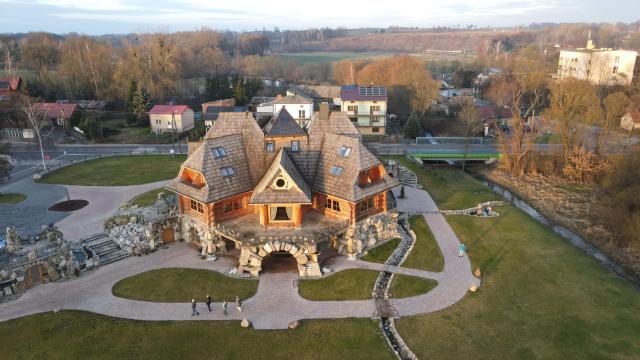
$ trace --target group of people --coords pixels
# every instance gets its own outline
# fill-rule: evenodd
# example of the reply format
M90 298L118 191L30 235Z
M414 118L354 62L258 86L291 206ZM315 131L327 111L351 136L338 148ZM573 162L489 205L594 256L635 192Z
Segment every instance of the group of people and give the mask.
M192 312L191 316L199 316L200 313L197 309L197 303L195 299L196 298L192 298L191 304ZM237 312L242 312L242 306L240 298L237 295L235 298L235 306ZM212 304L212 300L211 296L207 294L205 303L207 306L209 312L213 311L211 305ZM222 301L222 307L223 315L227 315L227 309L228 305L226 301Z

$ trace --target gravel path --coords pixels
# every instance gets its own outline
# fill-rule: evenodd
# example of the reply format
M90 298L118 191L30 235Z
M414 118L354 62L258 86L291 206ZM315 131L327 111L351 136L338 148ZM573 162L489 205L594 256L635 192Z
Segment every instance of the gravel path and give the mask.
M233 266L229 259L222 258L212 263L200 260L192 249L183 243L177 243L166 249L162 249L151 255L142 257L132 257L94 270L74 280L41 285L29 290L20 299L0 305L0 321L38 313L63 309L84 310L116 317L144 320L223 320L247 318L256 329L285 329L294 320L331 318L372 317L375 311L374 300L354 301L308 301L297 295L297 273L265 273L260 275L258 290L255 296L243 302L243 312L238 314L229 303L229 315L223 316L220 303L215 303L213 312L204 311L203 303L199 305L200 316L192 317L190 303L155 303L123 299L112 296L111 289L116 282L135 274L157 268L178 267L202 268L225 272ZM480 282L472 275L469 261L466 255L460 259L457 253L459 241L443 216L439 213L429 212L424 215L441 249L445 262L444 272L436 273L399 267L390 270L403 274L435 279L440 284L428 293L413 297L391 301L401 317L437 311L452 305L464 297L469 287ZM350 268L359 268L380 271L385 265L340 259L333 267L338 271ZM427 194L423 191L422 197L430 211L436 206Z

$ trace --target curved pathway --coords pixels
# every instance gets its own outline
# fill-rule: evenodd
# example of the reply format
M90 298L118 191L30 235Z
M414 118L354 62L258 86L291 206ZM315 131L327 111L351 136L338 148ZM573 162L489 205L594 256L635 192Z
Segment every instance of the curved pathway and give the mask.
M158 268L177 267L203 268L223 272L233 267L231 260L224 258L212 263L202 261L187 244L178 243L167 249L161 249L149 256L129 258L100 268L71 281L45 284L29 290L20 299L0 305L0 321L38 313L63 309L84 310L116 317L144 320L238 320L246 317L256 329L283 329L296 320L330 318L373 317L375 310L374 300L350 301L308 301L297 295L297 273L265 273L260 276L257 294L243 303L243 313L238 313L232 308L227 316L222 315L220 303L215 303L213 312L202 311L205 307L200 305L201 316L192 317L189 303L155 303L118 298L112 295L111 290L115 282L138 273ZM464 297L469 287L479 281L471 274L471 266L466 255L460 259L457 254L459 242L455 234L426 192L419 190L422 194L419 206L437 241L445 261L444 272L436 273L399 267L389 270L403 274L435 279L440 284L428 293L408 298L391 300L399 315L406 316L436 311L452 305ZM359 261L341 260L334 265L337 271L349 268L382 270L385 265ZM417 206L412 195L410 206ZM404 204L401 199L399 206L402 212Z

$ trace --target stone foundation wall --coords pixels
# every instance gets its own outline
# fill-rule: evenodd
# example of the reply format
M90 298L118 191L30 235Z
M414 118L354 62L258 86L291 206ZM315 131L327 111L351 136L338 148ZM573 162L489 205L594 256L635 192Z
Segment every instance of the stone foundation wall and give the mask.
M398 228L398 213L394 212L378 215L362 221L352 226L343 234L337 235L332 237L332 243L339 253L350 257L355 258L361 254L366 250L381 242L384 242L393 238L401 237Z
M250 273L253 276L257 276L262 269L262 260L273 252L287 252L293 256L297 263L299 275L303 277L318 277L322 275L318 262L318 253L316 244L309 244L299 245L278 241L272 241L260 246L243 246L240 254L238 271Z

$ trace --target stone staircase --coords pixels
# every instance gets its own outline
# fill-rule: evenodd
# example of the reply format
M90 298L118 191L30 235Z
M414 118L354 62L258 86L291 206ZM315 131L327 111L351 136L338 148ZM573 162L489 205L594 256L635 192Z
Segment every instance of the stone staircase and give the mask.
M108 264L130 256L130 254L122 249L111 239L106 234L103 233L97 234L81 241L82 246L91 251L94 255L98 256L101 265Z
M422 187L419 183L418 185L417 177L413 172L406 168L402 166L398 166L398 179L402 185L418 188L422 188Z

